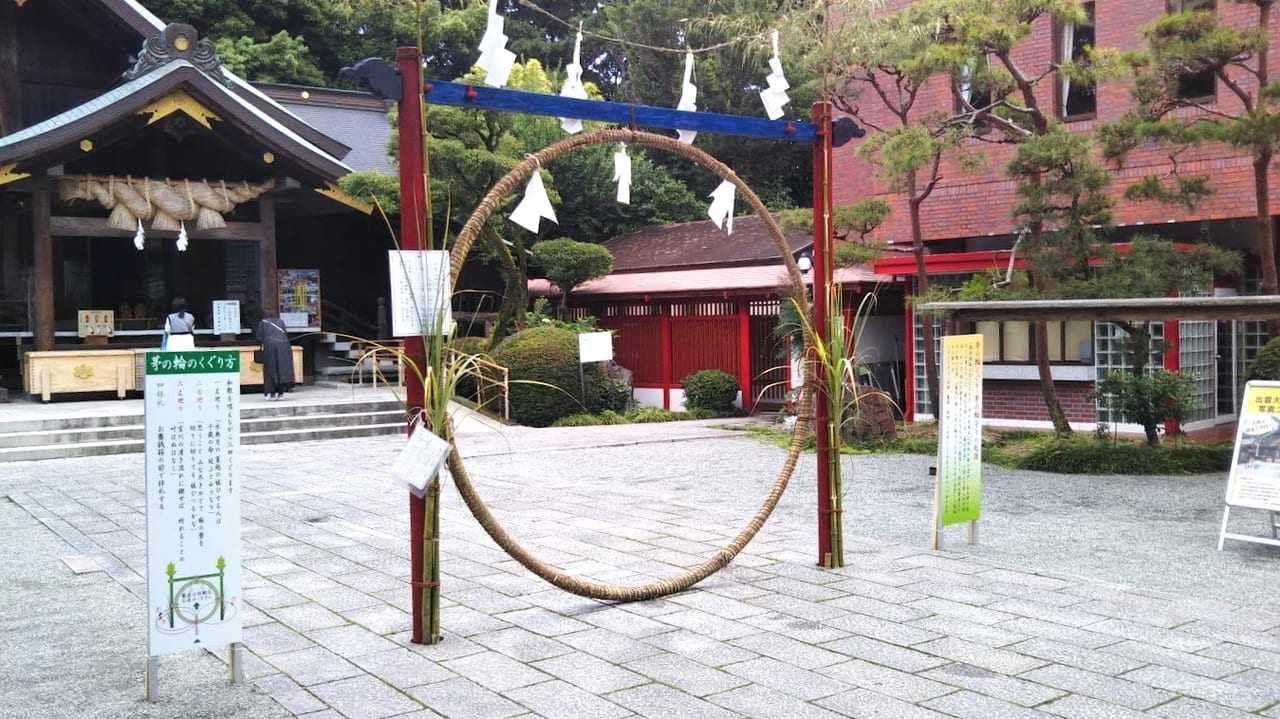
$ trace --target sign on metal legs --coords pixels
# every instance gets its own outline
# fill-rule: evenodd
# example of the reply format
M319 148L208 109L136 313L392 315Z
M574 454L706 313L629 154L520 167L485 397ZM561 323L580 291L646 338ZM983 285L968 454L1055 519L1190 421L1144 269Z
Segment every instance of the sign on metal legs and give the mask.
M1280 382L1252 381L1247 383L1241 405L1232 464L1229 472L1224 511L1217 548L1222 549L1226 539L1280 546L1274 513L1280 512ZM1227 532L1229 519L1232 508L1251 508L1270 512L1268 520L1271 536L1267 537Z
M240 537L240 392L238 351L147 352L145 356L145 444L147 580L147 665L145 695L148 701L158 701L158 656L184 650L228 644L233 684L242 679L241 651L243 594Z

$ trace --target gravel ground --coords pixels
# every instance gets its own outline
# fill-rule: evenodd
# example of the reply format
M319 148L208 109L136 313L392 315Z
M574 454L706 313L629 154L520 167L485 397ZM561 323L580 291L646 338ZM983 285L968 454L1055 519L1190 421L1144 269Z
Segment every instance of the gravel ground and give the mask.
M982 511L977 545L967 545L964 525L944 529L943 549L1001 565L1047 573L1061 573L1242 606L1280 609L1280 599L1274 589L1280 577L1280 548L1229 540L1222 552L1216 545L1225 491L1225 475L1161 476L1081 476L1010 470L984 465ZM744 523L763 498L785 456L785 451L759 440L743 437L472 458L466 464L473 475L534 484L546 472L581 473L583 482L630 482L639 494L741 514ZM933 488L927 473L935 458L918 455L843 456L846 564L856 566L858 542L928 545ZM765 530L785 533L816 554L815 455L802 455L792 483ZM1267 531L1267 514L1256 510L1234 510L1231 530L1260 535ZM476 481L483 495L484 481Z

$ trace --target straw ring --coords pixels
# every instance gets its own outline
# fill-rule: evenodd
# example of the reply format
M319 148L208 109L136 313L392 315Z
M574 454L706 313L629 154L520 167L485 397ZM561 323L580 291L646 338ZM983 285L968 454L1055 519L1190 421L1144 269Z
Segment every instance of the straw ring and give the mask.
M596 583L568 575L537 558L508 534L477 494L456 447L451 426L445 426L446 437L453 445L448 458L449 470L464 502L491 538L514 559L538 576L556 587L580 596L609 601L643 601L683 591L727 565L755 535L774 510L794 471L809 426L812 391L815 381L810 364L806 362L799 406L801 410L794 427L786 460L766 498L743 530L713 556L671 578L641 585L627 586ZM541 165L575 150L622 141L645 147L676 153L711 171L724 180L731 182L763 221L777 245L784 262L801 316L808 316L810 309L804 282L780 227L755 193L730 168L698 148L665 136L631 129L602 129L569 137L527 157L499 180L482 199L467 221L452 248L450 273L455 286L463 263L479 232L503 198L525 182ZM811 327L804 327L805 356L809 356L814 344Z

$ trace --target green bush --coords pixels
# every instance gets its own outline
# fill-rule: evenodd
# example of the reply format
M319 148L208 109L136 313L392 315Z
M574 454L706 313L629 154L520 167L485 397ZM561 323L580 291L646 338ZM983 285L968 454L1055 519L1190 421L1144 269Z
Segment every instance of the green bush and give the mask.
M675 421L681 418L678 413L663 409L654 407L648 407L637 410L628 416L631 422L636 423L651 423Z
M1189 474L1210 473L1229 470L1232 448L1222 445L1192 445L1170 448L1157 448L1130 441L1107 443L1094 441L1091 437L1077 437L1063 440L1053 440L1038 444L1012 461L1014 468L1069 474ZM990 461L996 458L983 455Z
M699 371L685 377L681 382L681 386L684 391L685 405L690 410L703 409L721 413L733 412L733 404L738 395L739 389L737 378L721 370L711 369Z
M520 424L537 427L545 427L568 415L595 411L604 407L608 380L607 375L596 362L582 366L588 397L583 402L579 370L577 333L557 327L543 326L523 330L506 338L493 352L494 361L508 368L511 382L509 394L512 418Z
M1268 341L1259 351L1253 363L1246 374L1246 381L1259 380L1280 380L1280 336Z

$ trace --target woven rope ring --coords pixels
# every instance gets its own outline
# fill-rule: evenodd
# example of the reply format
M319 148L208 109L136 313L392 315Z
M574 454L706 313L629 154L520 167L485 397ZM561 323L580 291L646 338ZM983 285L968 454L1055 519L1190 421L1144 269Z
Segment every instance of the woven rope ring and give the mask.
M492 539L514 559L535 574L556 587L580 596L609 601L642 601L683 591L727 565L756 534L775 508L795 469L810 421L811 401L814 380L810 363L805 361L799 416L793 430L786 460L764 501L744 528L725 546L708 559L670 578L641 585L610 585L583 580L564 573L534 556L507 533L476 492L455 445L448 458L448 466L461 496L469 509ZM801 316L812 316L802 278L779 226L753 190L728 167L703 151L665 136L628 129L602 129L569 137L527 157L498 181L482 199L464 226L451 249L451 279L456 284L461 267L479 232L503 198L527 181L540 166L573 151L602 144L625 143L675 153L694 162L733 184L763 221L777 245L784 262ZM811 357L813 342L810 326L804 324L804 357Z

